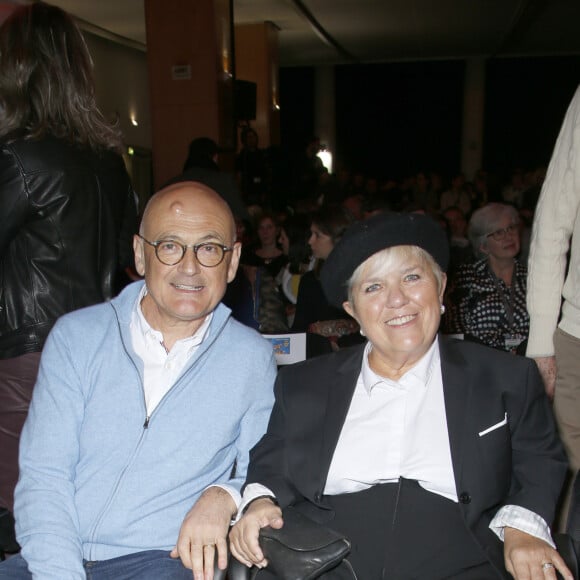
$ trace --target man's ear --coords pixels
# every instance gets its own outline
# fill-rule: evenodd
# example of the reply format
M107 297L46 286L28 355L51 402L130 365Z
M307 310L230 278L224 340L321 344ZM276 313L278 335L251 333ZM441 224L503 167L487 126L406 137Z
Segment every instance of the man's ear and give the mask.
M144 247L144 243L138 235L134 235L133 240L133 248L134 252L135 268L137 272L141 276L145 276L145 266Z
M242 246L240 242L235 242L233 246L232 252L232 256L230 262L228 266L227 281L228 283L232 282L235 277L239 264L241 253L241 248Z

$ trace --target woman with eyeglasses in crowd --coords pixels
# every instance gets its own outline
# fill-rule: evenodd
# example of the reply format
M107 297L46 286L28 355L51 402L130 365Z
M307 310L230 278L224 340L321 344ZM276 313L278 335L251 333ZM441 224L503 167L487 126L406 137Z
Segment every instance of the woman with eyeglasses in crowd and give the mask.
M469 222L468 236L478 260L460 267L451 283L446 299L447 311L444 321L444 331L454 334L463 334L465 339L477 341L492 347L514 353L524 353L529 329L529 317L526 307L526 286L527 268L517 260L520 249L520 231L518 211L512 206L499 203L490 203L474 212Z

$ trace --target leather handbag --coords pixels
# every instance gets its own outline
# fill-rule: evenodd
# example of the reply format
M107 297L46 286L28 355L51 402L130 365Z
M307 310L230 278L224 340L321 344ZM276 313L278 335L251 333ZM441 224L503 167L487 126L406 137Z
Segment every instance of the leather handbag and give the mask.
M349 541L339 532L313 521L291 507L283 509L284 526L280 529L268 527L260 529L260 545L265 556L268 561L268 570L282 580L312 580L338 565L349 554L351 546Z

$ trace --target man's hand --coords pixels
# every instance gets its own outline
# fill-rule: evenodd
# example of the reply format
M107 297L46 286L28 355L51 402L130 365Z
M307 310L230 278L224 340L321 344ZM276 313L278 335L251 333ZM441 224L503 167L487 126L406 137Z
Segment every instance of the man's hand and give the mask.
M504 531L504 555L506 570L517 580L556 580L556 570L558 570L565 580L574 580L573 576L561 557L549 544L531 535L507 526ZM544 564L552 564L552 566L544 566Z
M550 356L548 357L538 357L533 360L535 360L543 380L547 396L552 402L555 392L556 372L557 370L555 356Z
M230 546L232 554L241 562L249 567L255 565L261 568L266 566L267 562L261 549L258 541L260 529L268 526L279 529L283 526L282 510L269 499L261 498L252 502L243 516L235 525L230 532Z
M227 552L227 534L232 517L236 514L237 506L228 492L218 487L210 487L201 496L185 517L181 527L176 547L171 551L171 557L175 558L179 557L186 568L193 570L193 580L213 580L214 562L215 552L217 547L218 565L221 570L226 569L228 557Z

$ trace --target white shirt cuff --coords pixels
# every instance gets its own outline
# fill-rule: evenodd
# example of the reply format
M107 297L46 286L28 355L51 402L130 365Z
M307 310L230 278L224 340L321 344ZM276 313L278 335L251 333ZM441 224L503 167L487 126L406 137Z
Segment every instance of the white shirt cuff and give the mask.
M253 483L246 486L244 490L243 497L238 509L238 513L234 523L238 521L241 517L244 512L245 508L255 499L262 496L269 496L275 499L275 496L271 490L265 486L257 483Z
M556 547L551 535L549 527L543 518L537 514L523 507L514 505L506 505L499 510L489 525L490 528L503 542L504 538L504 528L509 527L514 528L529 534L546 542L555 549Z

